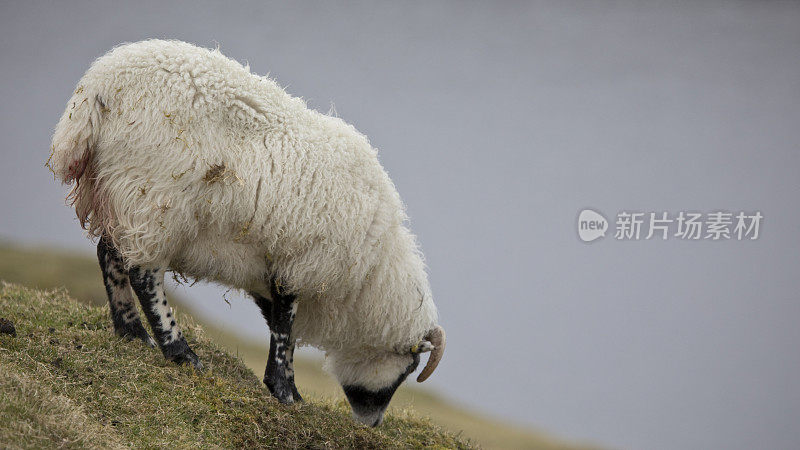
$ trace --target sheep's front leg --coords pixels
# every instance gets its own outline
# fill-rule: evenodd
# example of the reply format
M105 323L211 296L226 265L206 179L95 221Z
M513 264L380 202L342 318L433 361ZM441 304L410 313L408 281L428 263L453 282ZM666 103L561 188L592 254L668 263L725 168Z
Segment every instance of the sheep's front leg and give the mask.
M273 319L273 304L270 299L262 296L254 292L250 292L259 307L267 323L270 330L270 349L268 361L274 360L277 349L276 328L275 322ZM295 340L290 338L287 346L286 344L285 356L287 379L289 385L292 393L292 397L295 402L301 402L303 400L296 387L294 378L293 359L294 346ZM265 372L264 382L268 387L275 383L267 380L272 380L275 372L270 372L268 362L268 371ZM291 316L292 320L295 317Z
M293 356L295 341L292 335L292 327L297 309L297 301L294 295L281 293L277 286L272 282L271 287L271 302L255 294L256 301L261 308L270 328L270 346L264 381L272 394L282 403L287 404L303 401L295 386L293 364Z
M112 321L116 334L127 339L140 339L153 348L156 344L144 328L139 315L129 281L129 277L123 259L108 237L104 236L98 241L97 253L109 302Z
M166 358L179 364L188 362L198 369L203 367L196 354L192 351L176 323L176 319L172 310L167 301L163 286L165 268L144 269L139 267L132 267L129 271L130 283L140 302L160 349Z

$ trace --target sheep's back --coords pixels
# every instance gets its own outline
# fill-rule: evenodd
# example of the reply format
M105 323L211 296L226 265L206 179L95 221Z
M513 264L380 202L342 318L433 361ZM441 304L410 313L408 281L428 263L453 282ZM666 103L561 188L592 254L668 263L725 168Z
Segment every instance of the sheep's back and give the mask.
M251 258L261 256L267 269L307 295L341 295L355 288L369 269L371 251L387 228L404 220L399 198L366 138L345 122L307 109L302 100L290 97L274 81L251 74L248 69L216 52L170 41L146 41L116 48L95 63L82 81L97 91L105 106L95 157L98 185L112 206L112 232L130 264L149 264L184 259L201 237L205 247L219 249L217 260L239 253L224 250L246 245ZM240 269L213 274L208 265L197 267L195 275L237 284L251 276Z

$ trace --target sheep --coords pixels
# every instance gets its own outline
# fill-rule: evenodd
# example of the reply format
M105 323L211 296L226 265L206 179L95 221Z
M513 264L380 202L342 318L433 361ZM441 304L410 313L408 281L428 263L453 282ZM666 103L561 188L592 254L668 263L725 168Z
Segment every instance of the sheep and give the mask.
M186 341L167 302L163 286L166 271L215 282L250 293L270 328L270 347L264 381L272 395L286 405L303 400L294 384L293 355L295 345L312 345L326 352L325 368L340 382L357 421L377 427L395 390L418 366L421 353L430 352L427 364L416 380L422 382L434 371L442 356L446 341L432 297L421 252L406 225L407 217L399 196L367 138L341 119L310 110L302 99L290 96L274 80L259 76L221 52L178 41L150 40L119 45L95 61L82 77L54 131L48 166L61 182L73 186L67 198L90 237L98 239L97 250L116 334L158 346L168 360L203 367ZM137 296L154 337L144 329L133 296Z

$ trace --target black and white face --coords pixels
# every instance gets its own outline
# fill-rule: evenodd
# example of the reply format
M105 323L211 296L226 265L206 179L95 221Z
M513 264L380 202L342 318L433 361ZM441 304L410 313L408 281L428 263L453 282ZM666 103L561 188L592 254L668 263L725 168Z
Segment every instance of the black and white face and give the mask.
M328 368L336 377L342 386L352 409L354 418L363 424L374 427L382 422L384 413L392 397L399 386L418 366L420 359L418 354L385 353L361 360L350 360L350 358L333 355L329 355L327 364Z

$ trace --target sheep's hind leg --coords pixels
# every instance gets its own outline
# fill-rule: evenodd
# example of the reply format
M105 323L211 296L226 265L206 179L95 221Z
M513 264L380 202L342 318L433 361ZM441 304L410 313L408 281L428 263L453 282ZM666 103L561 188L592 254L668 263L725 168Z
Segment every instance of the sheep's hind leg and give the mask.
M276 284L271 282L271 301L254 293L253 295L263 314L268 323L270 330L270 346L264 381L270 391L281 403L288 404L303 401L295 385L293 363L293 355L295 344L295 340L292 335L292 327L297 308L297 302L294 295L281 293Z
M190 348L178 326L171 307L169 307L164 290L164 278L165 268L144 269L134 266L129 271L130 283L139 300L160 348L166 358L179 364L188 362L198 369L203 368L197 356Z
M97 247L97 253L109 302L111 316L115 332L119 336L130 339L140 339L150 346L155 348L155 342L144 328L134 301L133 293L130 286L128 273L125 269L123 259L108 237L102 236L99 241Z

